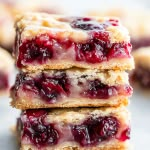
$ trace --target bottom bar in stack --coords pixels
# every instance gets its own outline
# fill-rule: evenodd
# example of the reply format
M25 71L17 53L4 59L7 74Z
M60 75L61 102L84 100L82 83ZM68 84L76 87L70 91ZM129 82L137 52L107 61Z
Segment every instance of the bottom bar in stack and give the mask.
M123 106L118 108L83 108L61 109L45 109L27 110L22 112L20 117L17 123L17 129L19 141L21 146L21 150L39 150L37 149L44 150L128 150L128 143L130 132L129 117L128 112Z

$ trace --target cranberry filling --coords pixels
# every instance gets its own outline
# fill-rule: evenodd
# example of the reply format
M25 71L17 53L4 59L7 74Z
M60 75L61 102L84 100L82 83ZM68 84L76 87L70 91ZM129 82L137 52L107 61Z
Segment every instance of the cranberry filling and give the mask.
M70 84L67 78L66 73L63 72L63 71L58 75L53 76L55 77L48 76L44 73L40 74L39 76L35 78L33 77L29 77L27 74L23 73L18 75L17 77L15 86L13 88L16 90L18 90L21 85L23 87L23 91L26 91L33 92L43 98L46 102L51 103L55 103L59 98L62 94L65 95L71 94L70 93L70 89L69 91Z
M92 99L94 98L101 99L107 99L112 96L116 96L114 95L118 94L118 92L117 87L113 86L109 86L102 83L98 79L94 79L96 80L90 81L89 80L88 89L82 93L83 96L88 97Z
M129 43L121 42L123 43L111 43L109 33L104 30L108 26L118 26L118 21L116 20L109 20L101 24L95 20L93 20L89 18L77 18L71 21L70 25L74 28L85 30L89 36L90 39L86 40L88 41L80 42L75 42L70 39L63 39L55 38L50 34L45 34L39 35L34 38L30 40L20 41L19 39L20 33L17 34L18 38L15 39L18 40L14 43L17 43L16 49L18 49L17 47L19 46L19 54L18 58L17 65L20 68L28 63L31 64L41 64L45 63L49 60L54 60L60 58L61 54L63 54L63 57L72 59L68 53L63 53L73 49L75 52L75 60L78 61L84 61L90 63L97 63L110 60L110 59L115 58L126 58L130 57L131 48L131 44ZM64 52L57 54L58 49L62 49Z
M77 99L83 97L83 98L98 99L106 99L106 100L114 96L131 96L133 91L130 85L126 84L124 85L110 86L106 84L104 84L98 79L91 80L87 78L86 79L87 75L81 75L80 77L73 79L68 76L64 70L60 71L57 71L52 74L51 74L44 72L38 74L34 76L33 74L33 76L29 74L23 73L18 74L17 76L15 85L12 87L12 91L14 92L16 97L18 97L23 98L19 95L20 91L20 90L26 94L25 98L29 99L31 94L33 99L38 97L48 104L52 104L56 103L66 97L71 98L75 98ZM79 80L83 78L86 78L83 80Z
M45 110L28 110L23 113L23 117L21 119L23 123L22 138L28 138L30 141L31 142L38 147L50 145L54 145L58 143L59 138L59 134L57 130L54 128L54 124L50 124L45 122L45 118L47 114L47 111Z
M19 53L19 58L18 58L20 61L18 65L20 66L21 61L23 61L23 63L32 63L36 61L40 63L44 63L47 60L52 58L53 57L53 53L52 46L53 40L50 40L48 36L46 35L41 35L43 36L38 36L38 37L33 39L24 41L20 46L19 48L20 54Z
M78 43L75 48L76 52L76 60L79 61L85 61L91 63L97 63L110 60L110 59L115 58L126 58L130 57L131 45L132 44L126 43L110 43L108 39L107 38L109 37L108 33L104 32L95 32L93 38L91 39L85 43Z
M121 141L127 141L125 140L130 139L130 128L128 128L124 130L121 135L119 139Z
M39 148L47 146L50 146L58 144L62 142L70 141L74 141L78 143L82 146L84 147L89 146L95 146L99 144L104 141L108 141L114 138L115 138L121 141L125 141L125 140L129 139L130 129L128 128L124 130L121 134L119 138L117 137L119 130L120 126L120 122L119 121L116 117L112 116L92 116L83 121L83 123L79 124L59 124L60 129L57 129L58 123L50 123L46 122L46 117L48 113L47 109L38 109L36 110L27 110L22 113L20 119L18 119L18 132L21 133L22 140L26 140L26 141L30 142ZM67 131L67 134L66 132L62 131ZM69 134L70 136L66 135Z
M4 73L0 72L0 90L2 90L7 89L9 85L8 80L8 76L5 74Z
M131 75L131 80L136 81L138 81L142 87L149 88L150 88L150 71L147 67L147 69L141 66L137 66L136 68Z
M85 120L82 124L78 125L73 125L72 128L72 133L74 137L74 140L80 144L82 146L87 146L96 145L103 141L109 140L111 138L115 137L118 131L119 127L119 123L117 119L117 118L111 116L109 117L100 117L96 118L96 119L92 117Z
M40 93L42 97L43 98L47 101L53 103L55 103L60 96L61 94L66 95L66 96L70 94L70 88L69 90L70 85L66 75L66 73L62 72L61 75L53 77L46 77L45 75L45 79L43 82L40 78L40 82L38 79L37 86L38 88L39 86L39 90L42 86L42 88Z

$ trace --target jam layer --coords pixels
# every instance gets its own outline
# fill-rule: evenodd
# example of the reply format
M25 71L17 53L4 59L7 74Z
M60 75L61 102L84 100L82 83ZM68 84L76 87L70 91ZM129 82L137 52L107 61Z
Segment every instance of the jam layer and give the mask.
M130 137L129 125L126 118L123 117L122 112L118 114L119 112L112 110L113 111L107 110L83 109L77 109L73 110L69 109L65 110L61 110L56 112L53 110L50 111L45 109L39 109L37 110L27 110L22 112L21 116L18 120L17 127L18 132L21 137L21 144L28 144L33 145L41 149L48 146L52 147L63 144L63 143L68 142L72 143L73 142L80 147L93 147L98 146L103 144L103 142L108 142L116 140L120 142L126 142ZM127 112L123 112L127 115Z
M124 61L122 65L125 69L129 69L133 67L132 58L130 54L132 46L131 46L128 33L120 24L120 22L116 19L107 18L103 18L71 17L66 17L54 16L43 14L36 14L27 14L19 19L16 25L17 35L16 33L15 51L14 53L16 57L17 61L17 67L26 69L30 70L43 69L56 69L69 68L74 66L86 68L100 68L103 62L107 63L115 59ZM110 63L110 67L108 64L102 69L120 68L117 62L113 64ZM41 19L43 15L45 19ZM126 59L131 60L126 62ZM36 26L36 28L32 27Z
M120 72L100 72L96 70L87 71L69 70L62 70L60 71L46 71L35 73L27 74L29 73L22 73L18 74L15 84L12 88L11 92L13 100L12 105L16 107L20 106L21 107L28 107L25 109L32 108L38 108L47 107L69 107L95 105L93 106L118 105L125 102L123 101L128 98L132 93L132 89L128 83L128 78L127 81L123 81L127 74ZM116 76L113 75L116 73ZM28 106L25 105L28 104Z

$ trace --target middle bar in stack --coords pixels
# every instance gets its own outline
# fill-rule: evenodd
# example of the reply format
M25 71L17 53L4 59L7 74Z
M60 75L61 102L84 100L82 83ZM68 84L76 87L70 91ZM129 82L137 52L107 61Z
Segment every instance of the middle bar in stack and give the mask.
M128 98L132 93L132 89L128 82L128 73L121 71L102 71L96 70L74 69L70 69L68 70L56 70L38 71L34 73L21 73L17 76L15 85L12 89L11 94L12 99L13 97L12 106L21 109L38 108L61 107L84 107L97 106L95 107L102 106L117 106L121 104L128 105Z
M132 69L134 65L132 56L130 55L131 49L130 39L127 31L116 18L78 17L71 17L51 15L39 13L28 13L18 17L16 24L16 33L15 49L14 53L17 66L21 71L17 76L15 84L12 88L11 92L12 102L12 106L23 110L28 109L34 109L30 111L23 111L18 122L18 133L22 150L29 149L34 150L43 147L48 150L70 150L74 149L81 150L102 150L106 149L111 150L126 150L126 142L129 138L128 133L130 129L128 118L128 114L125 108L120 108L120 105L128 105L128 98L132 93L132 89L128 82L128 74L124 71ZM80 126L75 125L76 130L70 130L70 125L75 124L79 118ZM94 107L94 108L73 109L71 107ZM60 136L53 128L62 132ZM105 108L95 108L99 106L110 106ZM57 140L54 142L54 136L57 136ZM70 107L69 109L64 109L61 107ZM40 111L33 110L38 107ZM61 117L61 112L66 115ZM61 109L51 109L57 107ZM39 108L49 108L44 110ZM64 135L69 133L68 137ZM66 124L67 117L69 120ZM114 109L112 106L116 106ZM52 121L54 118L55 122Z

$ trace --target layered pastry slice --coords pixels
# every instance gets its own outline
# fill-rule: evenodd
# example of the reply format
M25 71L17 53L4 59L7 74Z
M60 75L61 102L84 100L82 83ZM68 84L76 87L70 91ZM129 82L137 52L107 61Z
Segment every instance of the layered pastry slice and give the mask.
M143 48L141 48L136 51L134 51L133 55L135 59L135 62L136 68L131 74L132 79L137 82L140 83L141 86L146 88L150 88L150 47L145 48L147 47Z
M18 138L21 146L21 150L39 150L37 149L44 150L128 150L128 140L130 137L130 129L128 112L123 108L99 108L95 109L91 108L87 109L82 108L76 109L56 109L55 110L51 109L47 110L48 109L27 110L22 112L20 118L18 119L17 126Z
M3 95L7 93L8 93L8 91L10 84L10 77L12 76L11 72L12 73L14 66L14 62L12 58L8 52L0 47L0 62L1 60L0 67L0 96L1 94Z
M64 69L74 67L86 68L107 69L118 69L123 70L128 69L132 69L134 65L132 56L130 55L131 49L130 39L127 30L120 24L119 20L115 18L85 17L74 17L64 16L50 15L42 13L27 13L17 18L16 25L15 25L17 33L16 36L15 48L14 53L16 60L17 67L23 70L33 71L40 69Z
M147 12L144 8L144 10L140 10L140 14L139 12L139 9L135 11L130 11L130 15L129 12L127 18L126 17L124 21L126 26L130 32L131 36L131 41L133 48L133 50L136 50L143 47L149 47L150 45L150 27L149 29L150 20L146 18L150 18L150 12L148 9ZM131 14L132 12L132 16Z
M11 101L12 106L17 108L24 109L36 108L63 107L98 106L117 106L121 104L128 105L128 98L132 93L132 89L128 82L128 77L127 73L119 71L110 71L88 70L71 69L69 70L59 70L39 71L35 73L21 73L17 76L15 84L12 88L11 92L12 102Z

